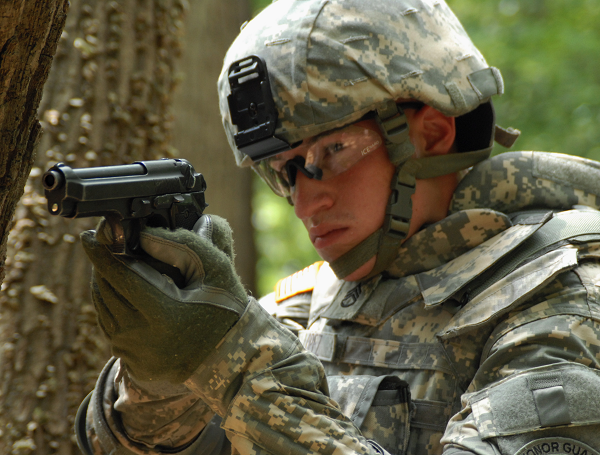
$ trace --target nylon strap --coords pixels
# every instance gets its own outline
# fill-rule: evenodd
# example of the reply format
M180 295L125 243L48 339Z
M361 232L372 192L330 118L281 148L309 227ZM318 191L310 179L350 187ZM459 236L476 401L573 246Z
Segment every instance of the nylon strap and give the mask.
M382 339L365 337L347 336L335 333L305 330L299 330L298 337L305 349L311 352L322 361L388 368L422 368L426 366L432 370L441 371L448 371L451 367L445 356L443 347L438 343L408 343L403 347L404 343ZM426 356L417 356L413 354L413 349L421 349L426 351L430 354ZM385 356L380 356L381 352L385 352Z
M421 165L420 169L416 174L416 179L427 179L449 174L466 169L488 158L491 152L492 147L476 151L447 154L416 159Z
M386 214L382 229L376 231L356 246L337 259L331 262L330 266L338 278L342 279L351 274L375 255L377 255L376 263L369 276L373 276L386 268L396 256L401 243L406 237L408 233L412 214L412 202L411 197L415 190L415 176L420 166L418 160L410 159L397 168L397 172L392 180L390 197L386 209Z
M492 147L476 151L435 156L417 159L411 158L414 154L414 148L409 138L409 126L403 108L419 108L423 103L405 103L397 104L392 100L378 108L376 117L384 136L390 159L396 166L396 174L391 183L392 192L386 210L386 216L382 229L375 232L339 258L331 262L330 266L338 278L342 279L351 274L377 254L376 265L367 277L371 277L388 268L395 258L402 242L408 235L412 213L412 202L411 198L415 191L416 184L415 179L426 179L454 173L472 166L489 157Z
M372 270L364 279L368 279L386 270L398 256L398 252L402 243L403 239L395 238L389 235L382 235L382 236L376 262Z
M397 104L392 100L389 101L377 109L377 113L376 120L385 139L385 143L390 160L395 166L399 166L413 155L415 151L413 144L409 139L409 126L403 108L418 108L424 105L421 103L410 102Z
M330 267L338 278L342 279L351 274L370 259L377 254L381 236L383 231L380 228L356 246L335 260L329 263Z

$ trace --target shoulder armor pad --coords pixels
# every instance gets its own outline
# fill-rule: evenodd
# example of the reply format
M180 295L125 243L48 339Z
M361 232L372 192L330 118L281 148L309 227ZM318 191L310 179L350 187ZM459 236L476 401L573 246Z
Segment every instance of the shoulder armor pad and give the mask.
M495 324L498 319L507 314L525 301L532 295L547 285L560 274L577 266L577 248L567 245L544 255L528 263L505 277L494 283L460 309L438 335L443 339L448 339L459 336L486 325Z
M279 303L291 297L304 293L310 292L314 289L317 275L324 261L319 261L306 268L278 281L275 287L275 302Z
M586 242L600 242L600 212L591 209L581 211L574 210L558 213L512 252L471 283L465 294L471 299L453 318L440 334L444 338L455 336L496 320L518 306L536 291L541 289L561 273L577 266L579 249L585 249Z
M600 163L589 159L557 153L541 152L507 152L495 156L476 165L459 184L450 207L450 213L471 208L484 207L505 213L511 213L526 209L542 207L553 210L567 210L579 204L600 210ZM490 191L481 191L482 186Z
M545 439L538 439L536 443L558 441L562 447L566 440L570 449L565 451L558 450L554 453L586 454L585 448L579 449L576 440L559 438L559 427L580 427L579 435L596 433L600 425L600 417L597 410L600 405L600 397L597 392L600 385L600 371L577 363L569 362L532 368L511 375L477 392L463 397L471 405L473 422L482 439L497 438L507 442L504 447L516 446L503 453L546 453L538 450L517 451L520 440L515 436L527 433L530 439L536 434L541 436L542 430L550 431ZM518 412L515 408L515 397L518 397ZM589 450L588 455L599 453ZM577 431L570 435L578 435Z

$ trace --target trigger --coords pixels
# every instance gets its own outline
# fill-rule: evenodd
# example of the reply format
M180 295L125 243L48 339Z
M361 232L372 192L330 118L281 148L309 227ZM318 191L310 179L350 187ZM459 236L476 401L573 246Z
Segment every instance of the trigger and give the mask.
M126 244L125 233L121 221L121 219L116 216L107 215L105 218L110 228L110 232L107 228L105 223L104 228L104 234L106 238L110 241L109 246L110 249L113 254L126 254Z

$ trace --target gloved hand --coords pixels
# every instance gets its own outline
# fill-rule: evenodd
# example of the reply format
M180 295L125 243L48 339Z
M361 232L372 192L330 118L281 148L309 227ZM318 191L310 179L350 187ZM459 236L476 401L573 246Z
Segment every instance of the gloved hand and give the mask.
M167 381L175 384L185 381L196 369L237 321L247 305L247 295L234 269L232 236L229 225L221 217L204 215L195 226L195 232L180 229L173 231L162 228L145 228L140 237L141 246L153 258L178 268L185 279L183 288L178 287L171 278L159 272L145 261L111 254L107 246L111 242L107 223L101 223L96 231L84 231L81 236L84 248L94 267L92 279L92 296L97 313L99 325L110 340L113 355L120 357L134 379L145 381Z

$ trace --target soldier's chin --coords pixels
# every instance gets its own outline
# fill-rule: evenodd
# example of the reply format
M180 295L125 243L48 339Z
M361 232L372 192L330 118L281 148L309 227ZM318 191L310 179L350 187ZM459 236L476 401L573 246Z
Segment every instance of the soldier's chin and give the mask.
M376 261L376 256L374 256L366 262L356 270L347 276L342 279L348 281L357 281L362 279L366 277L373 269L375 265Z
M317 254L325 261L330 263L334 261L343 255L347 250L343 249L338 249L330 247L326 248L317 248L315 247Z

